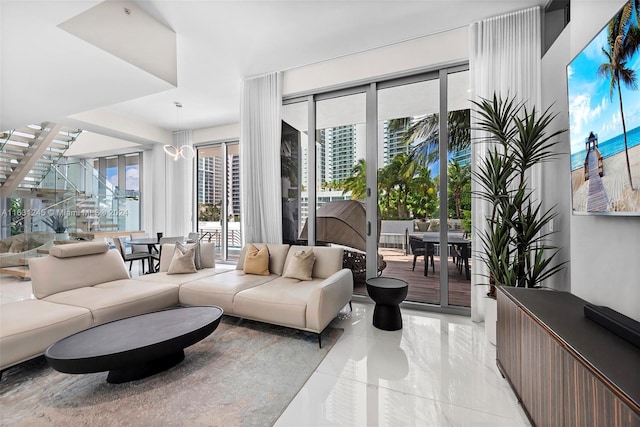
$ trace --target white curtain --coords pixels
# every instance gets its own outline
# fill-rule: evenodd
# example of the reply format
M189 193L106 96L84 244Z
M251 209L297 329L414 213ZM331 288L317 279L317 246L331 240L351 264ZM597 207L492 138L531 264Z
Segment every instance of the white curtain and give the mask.
M525 102L527 108L540 107L541 19L540 7L536 7L488 19L472 24L470 28L470 65L472 93L472 99L476 101L481 98L491 98L495 92L504 98L516 96L519 101ZM489 287L478 285L488 282L488 270L479 258L477 252L481 247L477 232L473 232L472 295L471 307L473 321L484 321L484 297ZM486 143L475 142L482 136L475 128L475 115L472 111L471 125L472 131L472 170L476 169L480 161L486 154L488 147ZM474 198L472 202L473 222L476 230L481 230L485 227L487 215L491 212L489 204ZM530 181L536 189L540 187L540 171L533 171ZM472 191L476 190L475 181L472 185Z
M281 172L280 168L281 116L282 95L281 88L281 77L277 72L266 75L245 79L242 86L240 147L241 171L241 192L242 196L241 207L242 213L241 217L244 241L249 242L282 243Z
M166 237L186 236L189 232L193 231L193 194L194 196L193 183L194 175L193 171L195 159L186 159L181 157L176 160L164 154L165 170L165 184L164 188L165 196L165 213L164 230L157 230L163 232ZM193 138L191 130L173 131L173 145L177 147L188 146L193 146Z

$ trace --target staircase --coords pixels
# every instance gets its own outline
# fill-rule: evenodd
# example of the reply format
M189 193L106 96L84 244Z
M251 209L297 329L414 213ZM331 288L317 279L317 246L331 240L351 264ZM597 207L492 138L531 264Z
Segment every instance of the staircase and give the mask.
M49 171L60 159L69 147L75 141L82 131L65 127L59 124L46 122L38 125L30 125L26 127L5 132L0 135L0 197L9 197L18 190L33 189L37 188Z

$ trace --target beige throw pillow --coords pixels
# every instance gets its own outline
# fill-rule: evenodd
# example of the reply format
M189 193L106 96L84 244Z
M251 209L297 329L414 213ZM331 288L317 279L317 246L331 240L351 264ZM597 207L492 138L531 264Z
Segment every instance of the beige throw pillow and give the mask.
M265 275L270 275L269 266L269 255L268 248L265 244L259 251L253 244L249 244L245 257L244 264L244 272L248 274Z
M182 248L186 250L186 249L195 248L194 264L195 264L196 269L199 270L203 268L202 266L201 259L200 243L191 243L177 242L175 247L178 247L178 245Z
M188 248L180 243L176 243L175 250L167 274L179 274L192 273L197 271L195 264L195 258L196 246L192 245Z
M290 259L283 277L299 279L305 281L312 280L312 272L315 261L315 255L312 248L309 249L296 251Z

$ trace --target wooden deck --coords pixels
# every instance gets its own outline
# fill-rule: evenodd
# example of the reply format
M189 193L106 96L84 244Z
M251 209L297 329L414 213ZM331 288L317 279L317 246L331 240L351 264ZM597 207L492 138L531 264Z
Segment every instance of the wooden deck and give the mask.
M598 158L599 152L595 149L591 149L588 154L589 182L587 206L587 210L590 212L602 212L607 210L608 200L600 175Z
M404 250L396 249L380 248L380 252L388 264L382 275L401 279L409 283L409 289L406 301L411 301L436 304L440 304L440 256L435 256L435 272L429 267L428 276L424 276L424 257L418 257L414 271L412 271L413 255L404 255ZM466 278L464 270L460 273L450 257L447 263L449 279L449 304L457 306L470 307L471 293L471 281ZM365 284L355 284L354 294L367 295Z

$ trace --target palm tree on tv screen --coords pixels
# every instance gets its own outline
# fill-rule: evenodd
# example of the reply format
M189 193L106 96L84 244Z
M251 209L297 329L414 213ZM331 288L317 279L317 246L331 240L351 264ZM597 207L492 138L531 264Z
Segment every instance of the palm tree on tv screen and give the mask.
M613 93L617 88L622 124L628 176L631 189L633 189L633 184L628 149L627 136L621 88L621 83L633 90L638 90L637 76L634 69L628 68L629 62L638 50L640 46L640 29L637 24L640 14L640 3L636 0L630 0L616 16L609 22L608 29L607 46L601 50L608 60L597 68L600 75L610 80L610 99L613 100ZM633 19L634 11L637 18Z

